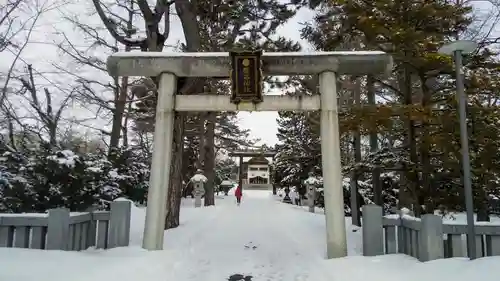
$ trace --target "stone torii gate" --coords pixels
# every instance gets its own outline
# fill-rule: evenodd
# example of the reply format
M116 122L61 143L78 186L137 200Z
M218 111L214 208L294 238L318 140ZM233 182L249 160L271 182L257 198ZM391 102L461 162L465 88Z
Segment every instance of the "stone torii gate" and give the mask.
M228 77L232 70L232 62L228 52L205 53L127 52L115 53L109 57L107 63L108 72L112 76L159 76L159 94L156 113L153 154L144 233L143 248L150 250L162 250L163 244L164 228L172 151L174 111L320 111L321 142L325 208L326 226L326 242L328 259L347 256L347 250L340 154L337 103L337 75L350 75L385 74L392 70L392 57L384 52L374 51L353 52L285 53L264 53L261 58L263 75L319 75L319 95L295 97L276 95L265 95L260 103L232 103L228 95L175 95L177 77Z

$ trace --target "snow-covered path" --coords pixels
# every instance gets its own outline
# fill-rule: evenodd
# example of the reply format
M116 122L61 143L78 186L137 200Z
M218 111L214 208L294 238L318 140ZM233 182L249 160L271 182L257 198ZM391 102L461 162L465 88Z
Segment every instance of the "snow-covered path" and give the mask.
M299 210L295 212L290 212L290 207L271 199L267 192L257 191L248 191L240 207L235 205L232 198L223 201L224 207L217 209L216 214L211 216L209 223L204 222L200 236L193 240L186 249L186 253L171 273L172 280L217 280L224 280L233 274L251 275L256 280L271 280L275 281L286 280L309 280L309 274L317 268L319 260L324 260L323 254L324 234L319 227L310 226L311 220L303 217L315 216ZM313 242L302 240L307 237ZM189 267L197 270L186 270Z
M485 281L495 281L499 278L493 269L500 261L500 257L484 258L471 262L465 259L445 259L424 263L403 255L389 255L374 257L361 257L361 233L350 226L350 222L346 220L349 258L325 260L325 227L324 216L319 212L312 215L303 208L277 202L268 192L246 191L241 207L236 206L234 196L218 197L215 207L193 208L193 202L189 199L183 201L180 227L165 232L164 251L146 251L140 248L144 223L144 209L133 206L131 224L131 246L106 250L91 249L79 252L52 251L8 248L0 248L0 280L33 281L141 281L226 281L232 274L251 275L253 281L403 281L440 281L447 279L458 281L480 280Z

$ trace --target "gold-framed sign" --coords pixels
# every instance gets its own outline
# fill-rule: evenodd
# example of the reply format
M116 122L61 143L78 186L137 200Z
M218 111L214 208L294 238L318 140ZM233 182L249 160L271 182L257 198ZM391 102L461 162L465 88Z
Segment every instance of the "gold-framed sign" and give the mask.
M257 51L241 51L243 52L234 51L230 52L231 66L231 71L230 75L232 88L231 102L236 104L243 103L258 103L262 102L262 72L261 68L262 64L262 50Z

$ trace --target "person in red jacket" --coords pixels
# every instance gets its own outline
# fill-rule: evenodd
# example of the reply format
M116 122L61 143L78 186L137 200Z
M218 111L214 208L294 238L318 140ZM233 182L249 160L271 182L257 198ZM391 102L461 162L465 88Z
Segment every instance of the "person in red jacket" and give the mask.
M240 186L238 186L235 191L235 196L237 200L237 205L240 205L241 201L242 194L242 190Z

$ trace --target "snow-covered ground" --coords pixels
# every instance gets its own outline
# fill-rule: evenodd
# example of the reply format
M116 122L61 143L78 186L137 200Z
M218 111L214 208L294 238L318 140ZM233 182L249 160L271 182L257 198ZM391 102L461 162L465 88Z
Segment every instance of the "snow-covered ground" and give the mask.
M303 209L276 202L267 191L246 191L241 207L237 207L233 196L218 197L216 207L194 208L191 200L185 200L181 214L181 226L165 232L165 251L148 252L140 249L145 211L139 208L133 208L131 247L108 250L90 250L79 252L71 252L0 248L0 280L33 281L98 281L102 280L137 281L141 280L154 281L223 281L233 274L252 275L252 281L361 281L370 280L391 281L412 280L440 281L444 280L465 281L475 280L488 281L498 280L498 273L494 271L500 262L500 257L481 259L471 262L466 259L450 259L421 263L412 258L401 255L390 255L370 258L360 256L361 246L361 231L348 227L349 258L325 260L324 233L324 219L322 214L312 214Z

